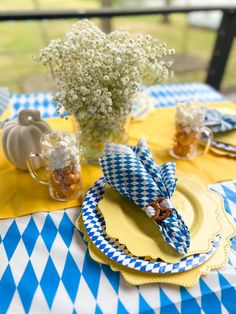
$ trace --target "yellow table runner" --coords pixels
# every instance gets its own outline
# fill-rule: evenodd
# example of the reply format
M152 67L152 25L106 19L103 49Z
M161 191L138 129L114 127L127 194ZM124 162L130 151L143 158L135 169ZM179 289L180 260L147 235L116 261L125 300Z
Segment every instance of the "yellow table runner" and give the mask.
M139 123L137 122L132 125L131 132L131 138L133 143L139 139L141 134L146 137L148 143L155 158L158 163L162 163L171 160L175 161L178 170L187 174L195 174L201 178L206 184L222 181L236 179L236 159L220 156L220 157L212 153L208 153L207 155L197 157L191 160L176 160L169 156L168 152L168 148L172 147L173 143L175 108L159 109L152 113L146 120ZM213 103L208 105L209 108L223 108L234 109L236 115L236 105L229 102L221 102L219 103Z
M49 195L48 188L47 186L40 184L33 179L27 171L22 171L17 169L7 161L3 153L1 145L0 146L0 219L7 218L12 218L36 212L49 211L54 211L66 208L68 208L80 205L79 200L75 200L67 202L61 202L53 200ZM73 122L70 119L66 120L56 119L46 119L52 128L62 130L74 132Z
M135 145L140 137L145 137L156 161L160 164L171 160L176 162L177 171L180 171L188 175L200 177L204 183L209 184L229 180L236 179L236 158L231 158L224 156L219 156L212 153L211 152L203 156L196 157L191 160L176 160L168 155L168 149L172 147L173 143L173 138L175 125L174 124L175 108L162 108L156 110L149 115L146 119L138 121L135 120L131 123L129 140L130 144ZM101 171L98 167L86 165L83 168L84 173L83 177L86 188L91 187L91 182L97 180L101 175ZM234 109L236 115L236 105L229 102L221 102L219 103L212 103L206 106L212 108L225 108Z
M47 186L43 186L32 179L28 173L17 170L6 160L0 148L0 219L20 216L35 212L44 211L54 211L79 205L79 201L63 202L58 202L50 199ZM162 108L155 111L142 121L133 121L130 128L130 144L136 144L140 137L145 136L155 158L158 163L163 163L169 160L174 160L168 154L168 150L172 145L172 140L174 132L174 120L175 108ZM197 157L189 161L183 160L175 160L178 170L190 176L194 175L200 177L206 184L227 180L236 179L236 159L216 155L210 153L206 155ZM84 164L82 166L82 176L84 185L85 192L102 174L99 166ZM70 119L66 120L56 119L46 119L52 128L63 130L74 131L74 122ZM227 102L210 104L209 107L214 108L223 108L236 109L234 104Z

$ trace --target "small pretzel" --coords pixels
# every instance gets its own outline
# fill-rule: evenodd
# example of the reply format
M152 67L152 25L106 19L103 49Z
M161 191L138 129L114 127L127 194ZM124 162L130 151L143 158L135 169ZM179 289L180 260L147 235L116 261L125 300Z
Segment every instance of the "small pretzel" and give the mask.
M169 208L165 209L162 209L161 215L158 217L157 218L157 222L162 221L169 217L170 213L171 213L171 209Z
M153 207L155 210L155 214L151 217L154 221L159 222L164 220L169 216L171 212L171 208L165 208L161 207L160 203L166 199L163 197L159 197L161 198L157 198L155 202L152 202L147 205Z

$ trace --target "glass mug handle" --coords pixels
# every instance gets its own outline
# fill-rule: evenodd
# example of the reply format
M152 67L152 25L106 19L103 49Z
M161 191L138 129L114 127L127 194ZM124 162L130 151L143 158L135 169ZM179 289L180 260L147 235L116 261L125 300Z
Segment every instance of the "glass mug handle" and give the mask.
M213 139L213 135L212 131L208 128L206 127L202 127L200 130L200 138L199 136L200 142L203 134L205 139L204 142L205 144L206 142L205 149L202 151L204 152L198 153L198 156L202 155L207 154L209 150Z
M49 184L49 182L48 180L41 177L38 174L35 170L35 168L33 162L37 157L38 160L42 160L44 159L41 154L33 152L29 153L27 161L27 166L31 176L33 176L31 177L37 181L42 184L47 185Z

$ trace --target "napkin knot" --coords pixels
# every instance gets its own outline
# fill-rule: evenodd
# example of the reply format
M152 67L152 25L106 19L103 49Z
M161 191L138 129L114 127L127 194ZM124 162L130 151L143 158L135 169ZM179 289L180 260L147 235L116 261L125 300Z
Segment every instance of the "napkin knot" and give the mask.
M148 203L146 207L146 211L147 215L151 218L156 222L161 222L167 218L168 218L171 212L171 208L173 208L173 204L171 199L169 199L162 197L160 197L156 199L155 202Z

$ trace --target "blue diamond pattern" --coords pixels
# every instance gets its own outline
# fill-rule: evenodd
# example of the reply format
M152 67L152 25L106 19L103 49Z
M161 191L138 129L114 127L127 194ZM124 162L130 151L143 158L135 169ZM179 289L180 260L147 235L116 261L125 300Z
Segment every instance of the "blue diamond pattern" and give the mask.
M186 288L182 287L180 287L181 299L181 313L184 314L188 314L190 309L191 309L191 314L200 314L201 312L200 306L198 304L191 294L190 294Z
M154 99L155 103L155 108L167 107L171 107L175 106L177 102L189 100L189 101L198 99L201 103L224 101L225 99L222 95L209 86L201 83L177 83L179 84L164 85L142 86L145 93ZM29 95L33 103L31 106L32 108L36 108L42 112L42 117L44 118L49 116L52 117L58 117L58 114L56 110L57 103L51 100L53 97L52 93L35 93L30 95L26 94L15 94L11 95L11 99L13 110L12 117L16 117L19 111L30 106L29 101ZM143 108L143 106L140 107L139 102L134 102L132 108L131 116L136 117L142 116L150 108Z
M231 313L231 311L234 307L236 312L235 302L236 300L236 288L231 285L225 278L222 274L218 273L220 286L221 286L221 301L226 309Z
M31 218L22 236L22 239L25 245L25 247L27 251L29 256L31 256L33 250L36 242L38 238L39 232L33 218L31 216Z
M18 291L22 301L25 312L27 313L29 312L33 297L38 286L38 281L31 263L31 261L29 261L19 283L18 287ZM30 286L30 290L29 288Z
M221 314L221 306L220 302L218 298L215 294L208 286L203 280L204 279L200 278L200 285L202 296L202 309L207 313Z
M20 107L20 103L15 103L14 108L14 110L18 111Z
M68 294L72 301L73 302L75 301L76 295L77 293L80 280L81 274L70 252L68 252L64 268L62 276L62 281L68 293Z
M143 297L140 292L139 295L139 311L143 313L148 313L153 314L155 313L153 309L151 307Z
M8 258L8 260L10 260L20 240L21 236L15 220L14 220L7 232L3 240L4 247Z
M224 205L225 209L228 214L232 215L231 208L229 203L225 197L224 199ZM233 217L235 224L236 222L236 217Z
M49 308L51 308L56 292L57 291L60 280L60 278L52 260L53 259L49 256L43 275L40 282L40 285L42 289L44 295L48 304Z
M95 298L97 297L99 284L101 271L101 268L98 263L97 263L93 260L91 258L88 252L88 250L85 255L85 256L82 273L84 277L84 278L88 285L91 291Z
M52 246L54 241L57 234L57 229L50 215L48 214L45 221L44 226L42 230L41 235L48 250L50 252Z
M221 187L223 191L224 192L220 191L220 192L223 196L224 202L225 208L226 206L226 211L230 214L231 214L230 207L228 203L228 200L234 201L236 198L236 183L232 183L234 186L234 191L231 189L227 187L227 182L221 184ZM211 189L214 191L217 191L217 185L212 185ZM236 217L233 217L235 221L236 223Z
M118 303L117 314L129 314L129 313L126 309L121 301L122 300L118 300Z
M38 100L37 99L34 103L34 108L37 109L39 108L40 104Z
M71 243L74 232L75 227L74 226L74 225L69 218L66 212L64 212L63 217L61 221L59 226L59 230L58 230L63 240L67 246L69 249L69 247Z
M115 272L111 270L111 268L107 265L102 265L102 269L106 275L109 281L117 294L118 294L120 279L120 274L119 272Z
M103 313L100 308L98 304L96 304L95 314L103 314Z
M160 314L179 314L179 312L176 307L173 303L167 296L162 288L160 288L160 301L161 307Z
M235 252L236 252L236 237L233 237L231 240L232 247Z
M16 289L16 285L15 284L10 266L8 266L5 271L0 281L0 313L6 313L11 301Z

